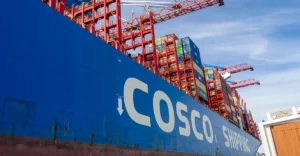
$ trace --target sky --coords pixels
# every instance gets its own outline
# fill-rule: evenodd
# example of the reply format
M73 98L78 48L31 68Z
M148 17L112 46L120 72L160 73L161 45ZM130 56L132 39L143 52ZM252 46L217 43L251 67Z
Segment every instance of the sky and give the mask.
M257 85L238 89L239 94L247 102L247 108L251 110L255 121L259 123L263 120L266 120L266 113L292 107L300 107L299 99L300 95L300 65L300 0L225 0L225 5L220 7L217 5L210 7L155 25L156 37L162 36L170 33L174 33L180 38L188 36L196 43L200 50L202 62L206 64L224 66L228 66L246 62L254 67L254 71L247 71L235 74L230 79L231 81L244 80L254 78L261 82L260 86ZM135 7L122 7L122 17L125 19L131 19L131 9L138 15L141 13L141 8ZM163 0L167 2L173 0Z
M225 5L221 7L217 5L210 7L155 25L156 37L162 36L170 33L174 33L180 38L188 36L195 42L200 49L202 62L208 64L223 66L227 66L242 63L246 63L250 64L254 67L254 71L247 71L235 74L230 78L231 81L255 78L261 82L260 86L257 85L238 89L239 94L247 102L247 108L251 110L255 121L259 123L263 120L266 120L266 113L292 107L300 107L300 99L300 64L300 0L294 0L225 0ZM141 9L132 7L123 7L123 14L125 18L130 19L129 13L131 8L137 15ZM263 151L261 147L259 151Z

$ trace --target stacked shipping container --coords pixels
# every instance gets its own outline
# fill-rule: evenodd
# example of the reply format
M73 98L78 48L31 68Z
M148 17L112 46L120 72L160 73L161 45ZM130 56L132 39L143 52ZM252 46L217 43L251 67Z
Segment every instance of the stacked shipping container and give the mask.
M145 59L144 57L145 61L145 62L143 65L142 63L143 55L141 54L136 55L138 56L133 56L133 59L140 64L141 64L146 68L151 71L154 72L155 72L155 67L156 69L153 55L153 53L147 53L146 55L145 53Z
M208 93L210 101L210 105L211 109L218 113L222 116L227 119L238 127L240 127L240 124L238 118L238 114L235 108L234 104L234 100L231 94L232 92L231 88L230 87L216 69L207 68L205 71L206 80L207 80Z
M255 123L255 137L260 140L261 140L260 135L259 128L257 123Z
M249 123L250 129L249 129L251 134L255 136L255 124L253 119L252 114L250 110L247 110L249 121Z
M176 40L178 39L176 35L174 34L171 34L164 36L155 40L156 44L156 48L157 52L159 73L160 76L167 81L180 89L180 77L179 72L180 74L178 63L178 59L176 49Z
M207 90L206 86L206 82L203 70L202 62L201 60L200 53L199 49L192 40L188 37L185 37L181 39L182 46L183 48L184 60L184 64L190 64L191 69L190 69L186 72L190 72L193 73L193 78L195 81L195 88L194 88L197 95L197 99L198 97L200 101L206 104L208 104ZM178 50L181 50L181 47L179 46Z
M242 118L238 121L240 121L241 128L245 131L252 135L258 139L260 139L259 129L258 129L257 125L254 121L252 117L252 115L251 111L247 110L246 106L246 102L242 99L240 101L240 97L235 89L232 89L232 94L235 104L235 108L238 113L239 118Z
M236 89L232 88L231 89L231 94L233 99L235 111L236 111L238 120L240 124L240 128L244 130L246 130L244 117L243 116L242 109L240 101L240 97L237 92Z
M237 125L239 128L240 126L238 118L238 115L234 104L234 100L232 96L232 92L233 90L226 82L227 92L228 95L231 111L233 118L233 123Z
M246 109L246 104L242 98L241 103L243 104L241 104L243 116L246 130L248 133L252 134L251 126L250 123L250 119L247 108Z
M174 34L168 34L155 40L159 74L162 78L187 94L211 108L214 111L218 113L225 118L226 118L235 125L243 129L257 138L259 135L252 118L251 112L246 109L246 104L242 101L241 103L237 91L229 86L216 69L203 69L199 48L195 44L189 37L187 37L180 39ZM152 53L148 53L146 57L146 62L145 67L154 72L154 59ZM142 55L140 54L134 58L137 62L141 62Z
M208 99L206 90L206 85L204 77L204 72L203 72L199 49L189 37L187 37L180 39L174 34L170 34L159 38L155 39L160 74L161 77L180 89L187 94L193 97L197 100L207 105L208 105Z

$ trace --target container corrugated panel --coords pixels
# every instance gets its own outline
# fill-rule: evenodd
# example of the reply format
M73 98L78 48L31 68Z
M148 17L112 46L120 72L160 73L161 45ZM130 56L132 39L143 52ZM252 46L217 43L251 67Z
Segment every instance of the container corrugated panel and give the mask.
M202 66L200 66L197 64L195 64L197 63L193 61L193 66L196 72L197 71L203 78L204 76L204 72L203 74Z
M207 81L210 81L214 79L214 73L212 69L205 69L205 76Z
M165 50L164 45L158 45L157 47L156 45L156 50L160 52L163 52Z
M201 57L195 57L197 56L192 55L192 59L194 63L195 62L201 69L203 67L202 62L200 58ZM184 54L186 58L190 57L190 53L185 51L184 49Z
M243 116L242 110L240 109L239 108L239 113L242 120L242 124L244 129L246 129L245 120Z
M177 39L179 40L176 40L176 47L183 47L181 39Z
M198 95L205 100L208 101L207 93L206 90L204 91L199 87L197 86Z
M236 112L233 112L232 110L233 120L234 122L238 124L239 124L239 123Z
M232 97L234 102L234 106L237 107L238 106L237 103L237 97L233 97L235 96Z
M197 78L201 83L206 84L204 77L196 71L194 71L195 76L196 80Z
M183 47L176 47L176 50L178 57L179 55L183 56L184 54Z
M236 90L234 89L232 89L232 93L235 93L232 95L236 95L232 97L234 101L234 106L238 117L239 116L241 119L241 124L243 129L244 129L246 128L244 123L245 121L244 119L242 110L239 99L237 98L239 97L235 97L238 95Z
M215 71L213 71L214 77L214 79L216 84L215 88L216 86L216 89L221 89L224 91L222 92L226 92L226 88L224 89L225 88L222 89L222 84L220 74Z
M231 113L231 109L229 105L225 103L227 111Z
M161 38L156 38L155 41L156 46L163 44L162 43Z
M192 45L188 44L184 45L183 44L184 50L184 52L188 54L190 54L191 52L192 56L194 56L198 58L199 57L200 59L200 50L199 52L198 48L196 48Z
M81 1L75 0L66 0L67 5L70 7L72 7L73 3L75 6L81 5L83 2L87 3L85 2L90 2L90 0L79 0Z
M232 101L230 97L230 95L227 89L227 85L228 86L226 82L218 72L214 70L214 73L216 81L218 81L218 84L219 82L223 93L224 101L226 105L226 108L228 112L227 116L235 121L237 120L235 113L234 111L233 113L232 106ZM219 86L215 87L218 88L218 87Z
M239 123L237 116L238 118L238 116L236 111L234 107L234 106L231 105L231 109L233 117L233 120L237 123Z
M162 44L167 41L167 36L162 36L164 37L160 37Z
M193 60L194 61L195 61L198 66L202 68L202 63L199 49L196 45L189 37L186 37L181 39L182 41L183 48L185 56L186 55L187 56L191 54L192 54Z
M191 43L191 39L189 37L185 37L181 39L182 43L182 45L189 45Z
M168 34L164 36L160 37L162 45L163 44L165 43L163 42L169 42L173 41L173 35L175 38L175 40L179 38L173 33L172 34Z
M192 48L198 50L199 52L199 49L195 43L189 38L191 37L185 37L180 40L182 40L182 44L185 45L191 45Z
M177 58L178 56L178 62L181 63L183 62L184 56L185 55L179 55L178 53Z
M251 112L249 112L248 115L249 121L252 122L253 122L253 118Z
M196 78L196 83L197 87L198 87L202 90L204 90L202 91L206 93L207 91L206 90L206 86L197 79Z

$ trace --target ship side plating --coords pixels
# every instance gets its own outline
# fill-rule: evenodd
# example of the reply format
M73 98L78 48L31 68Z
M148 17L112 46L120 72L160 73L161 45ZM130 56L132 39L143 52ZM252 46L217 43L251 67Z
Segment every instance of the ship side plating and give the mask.
M0 132L1 136L0 149L0 154L20 155L36 151L40 153L57 153L62 149L67 149L65 155L82 155L86 152L90 154L99 152L106 153L96 148L106 149L112 156L121 153L114 148L122 149L124 155L137 152L165 155L170 154L164 152L175 152L179 155L190 154L197 154L212 155L218 152L224 155L254 155L260 144L258 140L246 133L179 90L174 87L108 45L39 1L4 1L4 6L14 6L14 12L8 7L4 7L1 11L2 16L9 12L9 16L3 16L2 20L7 22L1 25L0 78ZM67 141L63 147L57 145L62 141ZM54 146L50 148L45 145Z

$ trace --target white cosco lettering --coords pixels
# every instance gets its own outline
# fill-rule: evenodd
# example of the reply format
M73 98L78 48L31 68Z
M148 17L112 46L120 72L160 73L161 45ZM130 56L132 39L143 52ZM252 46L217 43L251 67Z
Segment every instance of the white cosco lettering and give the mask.
M183 112L187 114L189 111L187 105L180 102L176 102L176 111L174 111L173 105L168 95L162 91L159 90L154 93L153 102L153 106L154 116L157 123L161 130L167 133L173 132L175 127L175 113L178 118L184 125L183 127L179 127L179 134L183 136L189 137L191 132L191 127L192 125L192 130L195 136L199 140L203 140L203 134L199 131L201 131L200 126L198 126L198 130L196 125L202 125L204 133L205 138L209 143L213 143L214 139L213 131L210 119L205 115L203 115L202 124L201 123L201 117L199 112L195 110L191 110L191 125L187 117L183 115ZM144 114L139 113L135 108L134 101L134 91L137 90L143 91L144 93L148 93L148 85L145 83L135 78L128 78L125 83L124 88L124 99L125 107L127 111L130 118L135 122L139 124L144 126L151 127L151 118ZM161 100L165 101L169 112L161 112ZM162 113L168 113L169 121L166 122L162 120Z

